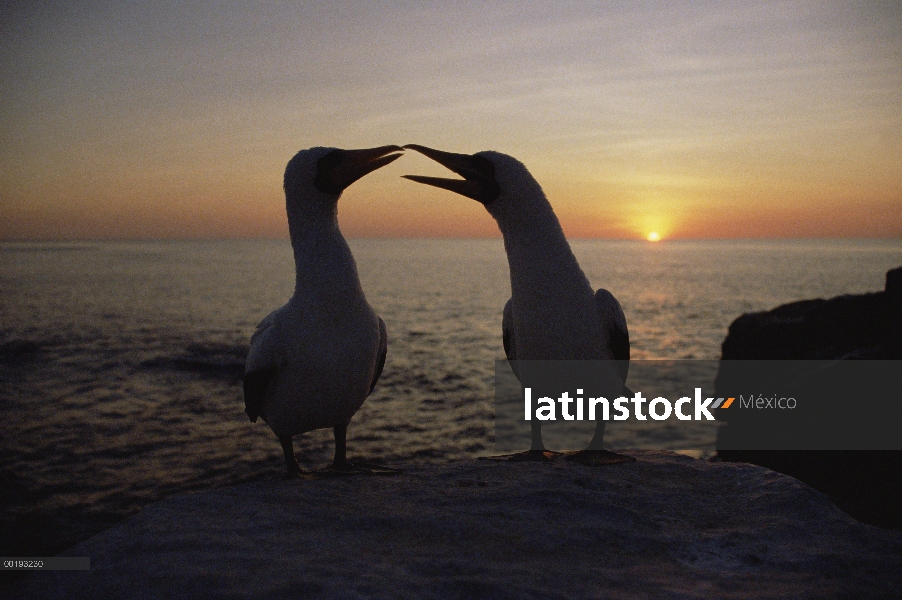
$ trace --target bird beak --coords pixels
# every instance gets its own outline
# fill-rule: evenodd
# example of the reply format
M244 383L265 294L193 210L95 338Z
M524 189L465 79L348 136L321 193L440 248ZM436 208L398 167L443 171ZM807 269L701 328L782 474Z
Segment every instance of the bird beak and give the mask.
M362 177L392 162L401 156L404 148L394 145L390 145L375 148L354 150L337 149L319 159L318 172L314 183L319 190L326 193L338 194Z
M439 163L464 178L463 180L413 175L404 175L403 177L413 181L445 189L478 201L486 205L496 199L500 194L500 188L495 181L494 174L495 168L491 161L481 156L445 152L414 144L408 144L403 148L415 150Z

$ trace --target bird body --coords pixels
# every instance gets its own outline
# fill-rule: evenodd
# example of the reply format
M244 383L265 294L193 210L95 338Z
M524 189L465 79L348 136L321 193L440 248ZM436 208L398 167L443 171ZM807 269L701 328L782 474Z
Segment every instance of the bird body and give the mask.
M298 275L298 288L287 304L273 312L260 323L252 338L246 365L247 373L276 369L260 414L278 436L295 435L316 429L348 423L363 403L374 383L385 329L384 324L368 304L358 282L351 282L332 269L324 268ZM351 262L335 266L354 267L348 251L347 256Z
M505 155L493 152L481 152L496 166L495 177L503 193L486 208L496 220L502 234L509 265L511 289L509 335L516 340L516 360L597 360L613 358L607 350L607 336L602 325L591 286L573 254L553 209L539 186L521 163ZM504 196L513 194L517 197L508 202Z
M385 155L401 148L390 146L363 151L346 151L329 148L316 148L300 152L289 162L285 175L286 204L296 272L294 293L288 302L262 320L252 336L246 364L244 384L246 411L252 422L261 416L282 442L288 472L300 472L292 448L292 436L319 428L334 427L336 434L336 455L333 467L348 467L344 454L346 428L375 385L385 363L387 344L386 325L375 313L365 298L353 256L338 227L337 202L342 190L363 175L397 158L399 154Z
M404 176L414 181L448 189L480 201L496 221L502 234L510 271L511 297L503 309L502 328L505 352L509 360L576 360L619 361L601 364L598 372L602 396L613 398L622 395L628 367L629 343L626 323L621 307L613 295L602 288L594 292L572 251L555 214L542 189L523 164L508 155L490 151L468 155L447 153L416 145L407 145L465 177L461 180L416 176ZM629 457L602 450L604 422L600 420L588 449L568 458L595 465L632 461ZM532 451L506 457L516 460L546 460L549 454L542 445L540 423L533 421Z

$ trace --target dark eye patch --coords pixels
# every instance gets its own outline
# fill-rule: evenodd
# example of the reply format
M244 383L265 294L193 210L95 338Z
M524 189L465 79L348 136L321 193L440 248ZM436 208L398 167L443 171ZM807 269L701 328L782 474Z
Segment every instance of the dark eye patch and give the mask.
M344 160L345 152L339 149L337 149L328 153L319 159L317 165L317 174L314 181L315 187L322 192L336 194L342 191L332 180L331 175L332 171Z

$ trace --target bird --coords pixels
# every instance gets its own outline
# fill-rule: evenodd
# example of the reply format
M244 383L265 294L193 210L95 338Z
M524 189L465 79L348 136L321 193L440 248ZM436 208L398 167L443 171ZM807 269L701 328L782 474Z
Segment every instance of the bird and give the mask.
M504 308L502 320L502 338L506 356L511 361L536 360L614 360L614 370L606 369L605 393L615 397L629 391L625 386L629 365L630 346L626 318L617 299L605 288L594 291L574 256L552 207L538 183L523 164L511 156L493 151L485 151L470 155L442 151L415 144L408 144L403 148L417 151L463 177L459 179L404 175L409 180L449 190L480 202L496 221L502 235L510 272L511 296ZM633 457L603 450L604 421L599 419L592 439L585 450L567 453L568 460L594 466L635 461ZM540 423L533 418L531 447L529 451L493 458L505 460L546 462L555 459L559 453L547 451L542 441Z
M404 151L400 146L390 145L358 150L318 147L300 151L287 163L284 178L287 216L296 274L294 293L287 303L264 318L252 333L243 382L245 410L251 423L261 416L279 439L283 452L287 477L309 475L301 469L293 451L293 436L313 430L330 427L334 429L335 452L332 464L318 473L350 474L357 473L382 474L392 470L346 460L346 437L348 424L374 388L385 365L387 350L387 327L365 299L353 255L337 224L337 203L343 191L361 177L398 159Z

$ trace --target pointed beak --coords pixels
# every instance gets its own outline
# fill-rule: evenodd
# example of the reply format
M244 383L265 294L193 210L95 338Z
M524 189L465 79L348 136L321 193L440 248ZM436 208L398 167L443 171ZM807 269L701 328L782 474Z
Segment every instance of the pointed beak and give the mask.
M394 144L375 148L354 150L334 150L320 159L318 165L318 172L314 183L319 190L326 193L338 194L362 177L392 162L401 156L404 149Z
M495 180L494 174L495 168L491 161L481 156L445 152L414 144L408 144L403 148L415 150L444 166L464 178L463 180L412 175L404 175L403 177L416 182L445 189L473 199L487 205L500 195L500 189Z

